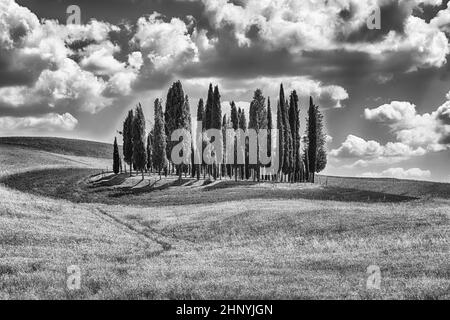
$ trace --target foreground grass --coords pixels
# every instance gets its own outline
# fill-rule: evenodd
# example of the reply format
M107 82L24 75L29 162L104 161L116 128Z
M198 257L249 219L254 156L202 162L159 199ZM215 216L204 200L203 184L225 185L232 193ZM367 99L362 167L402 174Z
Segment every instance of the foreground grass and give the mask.
M23 176L10 186L39 194L35 187L41 182L44 190L57 199L27 194L0 186L0 241L0 299L26 298L83 299L224 299L263 299L450 299L450 202L445 199L414 200L379 194L368 203L364 192L342 192L338 198L339 189L319 186L260 186L253 184L196 185L187 181L181 186L171 181L160 181L152 192L132 179L110 182L108 178L99 181L92 187L78 183L79 179L91 171L60 169L29 173L29 186ZM67 265L80 265L82 273L81 291L66 290ZM380 266L382 274L381 290L366 289L367 269L370 265ZM18 169L11 165L9 170L14 173L44 164L34 159ZM87 203L72 203L68 199L82 200L86 193L97 195ZM72 160L65 160L56 166L76 166ZM52 165L55 159L46 157L45 165ZM177 202L175 198L187 200L185 204ZM58 182L52 188L51 179ZM114 190L119 182L122 189ZM3 162L15 160L3 158Z
M157 258L151 264L154 274L148 278L146 274L142 274L142 280L147 279L150 286L155 286L152 279L163 269L163 280L159 275L157 283L167 285L179 283L177 297L201 298L332 299L450 299L449 204L435 203L371 204L313 201L309 200L291 201L265 200L257 201L229 202L211 205L166 207L158 210L133 209L129 207L108 207L111 213L144 231L157 232L167 237L172 237L180 241L179 249ZM367 268L371 265L378 265L382 271L382 286L380 291L366 290Z
M59 201L55 201L22 194L0 188L0 196L3 200L0 204L0 241L2 245L0 253L0 299L46 299L99 298L121 294L121 287L109 286L128 272L129 266L146 256L152 256L160 251L160 247L155 243L146 240L120 225L107 220L92 208ZM67 268L72 265L77 265L81 268L83 276L83 291L68 291L66 286Z

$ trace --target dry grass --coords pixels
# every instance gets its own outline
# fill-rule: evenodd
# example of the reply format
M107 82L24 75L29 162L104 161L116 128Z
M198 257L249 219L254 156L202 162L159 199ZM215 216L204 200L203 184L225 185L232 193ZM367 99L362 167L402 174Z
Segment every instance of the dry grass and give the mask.
M367 193L355 192L359 197L342 192L339 199L339 189L304 185L300 191L298 186L280 185L275 187L255 184L238 185L232 184L203 186L194 182L180 186L171 181L160 181L155 191L146 190L132 179L119 182L125 194L116 202L107 202L117 183L79 187L77 199L85 193L99 194L95 201L76 204L67 200L83 171L62 169L44 174L30 173L28 192L41 182L45 185L49 174L62 174L57 187L44 187L54 198L60 194L64 199L54 199L24 193L0 186L0 243L0 299L44 298L59 299L133 299L182 299L189 298L210 299L233 298L280 299L285 298L308 299L450 299L450 201L443 199L414 200L380 196L365 204ZM76 163L80 158L61 159L55 155L16 150L0 157L4 174L21 172L44 165L54 167L87 167ZM82 289L74 292L66 289L66 267L73 264L80 265L82 272ZM381 291L366 289L366 270L369 265L378 265L382 271ZM175 201L177 193L187 204ZM16 185L26 186L26 178L19 181ZM143 192L130 193L133 186Z

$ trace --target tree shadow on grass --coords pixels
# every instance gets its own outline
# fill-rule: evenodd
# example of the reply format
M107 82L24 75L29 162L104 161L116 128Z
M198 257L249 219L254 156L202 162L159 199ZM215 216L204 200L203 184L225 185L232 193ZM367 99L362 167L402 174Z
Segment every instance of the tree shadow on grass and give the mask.
M111 187L115 186L120 185L126 181L127 177L127 175L123 174L121 175L111 175L100 179L94 182L91 182L88 186L89 189L97 188L102 187Z
M203 183L203 188L187 187L187 186L198 182L193 179L153 179L146 185L141 181L135 186L122 186L128 175L109 176L96 183L88 183L86 178L96 170L76 169L55 169L29 172L6 177L0 181L8 187L25 192L69 200L75 202L89 202L113 204L136 204L154 206L201 204L258 199L273 200L302 200L371 203L396 203L417 200L415 197L377 192L330 186L326 187L322 186L286 185L286 188L272 188L262 183L250 181L221 181L207 185L207 181ZM161 196L154 196L157 191L162 192ZM142 182L142 187L138 186Z
M203 188L203 191L207 192L209 191L225 189L229 188L238 187L254 186L258 184L259 184L259 182L247 181L237 181L239 182L231 181L219 181L218 183L211 185L213 181L212 182L203 185L207 185Z
M113 193L110 194L109 197L118 198L129 195L139 195L147 193L151 193L157 191L162 191L172 187L181 186L191 180L177 180L170 182L165 183L158 186L155 185L162 180L158 179L152 183L152 182L145 186L138 188L136 186L116 188Z

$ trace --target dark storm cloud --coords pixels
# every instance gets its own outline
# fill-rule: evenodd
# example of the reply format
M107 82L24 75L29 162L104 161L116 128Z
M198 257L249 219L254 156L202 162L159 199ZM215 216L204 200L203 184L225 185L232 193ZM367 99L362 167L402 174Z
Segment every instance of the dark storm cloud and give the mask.
M400 34L404 34L404 27L406 20L412 13L412 8L410 4L397 0L380 7L381 17L381 29L379 30L375 29L371 30L367 28L367 25L363 25L357 30L347 35L338 34L337 38L339 41L352 43L361 42L374 42L381 41L390 31L394 31ZM351 17L351 10L349 13L344 15L344 19L350 15Z
M413 13L413 15L420 18L425 20L428 23L436 16L439 11L444 10L447 8L448 3L450 0L443 0L441 5L439 6L426 5L422 4L418 7L414 8Z
M77 5L81 7L82 22L86 23L91 19L106 21L116 24L125 21L129 21L134 22L140 17L147 14L151 14L156 11L168 16L175 17L183 17L190 15L196 17L200 17L203 10L203 4L199 1L158 0L60 0L56 1L52 0L16 0L21 5L27 7L38 15L39 17L44 18L58 19L61 23L65 23L66 19L66 10L69 5Z
M36 116L43 115L48 113L55 112L54 108L49 107L49 105L45 103L41 103L37 102L32 104L23 104L18 107L12 105L7 103L0 102L0 113L2 117L6 116L15 117L19 117ZM71 108L58 108L58 112L69 112L74 110L68 110Z
M41 71L48 67L52 66L43 61L37 56L30 55L30 56L21 58L20 63L16 61L17 53L15 50L7 50L0 48L0 88L7 86L32 85L40 75Z
M287 50L283 49L271 51L264 50L261 45L255 44L250 47L239 47L236 41L231 34L222 31L219 36L219 40L215 48L212 52L208 52L201 56L201 63L188 66L181 72L184 76L201 77L212 76L247 78L263 74L266 75L276 75L292 73L292 57Z

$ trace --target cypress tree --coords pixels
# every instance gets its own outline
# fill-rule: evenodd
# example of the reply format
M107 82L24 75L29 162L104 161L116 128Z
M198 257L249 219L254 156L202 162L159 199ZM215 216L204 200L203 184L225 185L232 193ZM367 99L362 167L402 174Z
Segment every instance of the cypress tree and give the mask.
M132 132L134 113L133 115L133 110L130 110L124 122L123 127L123 152L124 160L130 167L130 177L132 173L132 163L133 151Z
M285 159L285 128L283 118L284 118L283 114L284 114L283 110L284 92L283 86L281 83L280 92L280 97L278 101L277 110L277 118L278 140L278 144L279 168L279 173L282 174L283 170L282 171Z
M206 128L205 118L205 114L204 103L203 99L200 99L198 104L197 111L197 121L201 121L202 123L202 132L204 132ZM197 148L201 148L202 165L200 165L200 164L196 166L197 180L200 180L200 176L201 172L204 167L205 164L203 160L203 153L205 146L205 142L203 139L203 133L202 135L202 145L200 146L196 146Z
M316 120L317 142L317 149L316 164L316 168L315 173L319 173L325 169L327 164L326 140L326 135L323 122L323 116L320 111L318 106L316 106Z
M177 129L184 129L190 133L191 133L191 117L189 99L187 95L186 95L183 100L182 108L180 111L177 126L176 130ZM182 164L183 165L180 165L178 169L179 173L179 178L181 181L181 175L183 170L186 174L187 170L186 165ZM188 143L191 144L187 147L191 150L192 146L192 142L190 141L183 141L183 145ZM183 92L180 81L179 84L179 90Z
M214 93L212 84L209 85L207 100L205 110L205 129L208 130L212 128L213 128L212 123L213 112L214 98Z
M239 108L239 114L238 112L239 120L239 129L242 129L245 133L247 130L247 123L246 116L244 110Z
M197 121L203 122L202 123L202 131L204 131L205 127L205 115L204 102L202 98L201 98L198 103L197 112Z
M313 102L312 96L310 99L310 104L308 112L307 127L307 155L308 163L307 161L308 171L308 181L314 183L315 178L315 174L317 154L317 120L316 113L317 109Z
M300 148L300 143L301 139L300 134L300 130L299 107L299 103L298 105L299 100L298 96L295 90L290 95L289 119L292 138L293 156L293 162L292 167L294 175L294 180L298 181L300 174L301 165Z
M166 149L167 145L166 140L165 127L162 108L160 100L156 99L154 103L154 123L154 133L153 156L153 162L155 169L157 169L161 176L161 170L167 170L168 161L167 156Z
M232 101L231 104L231 125L233 129L236 132L239 128L239 115L234 101ZM237 181L238 172L237 155L237 137L235 137L234 140L234 169L235 181Z
M250 111L249 128L255 130L258 134L261 129L267 129L267 112L265 108L265 99L260 89L256 89L253 99L250 105ZM259 149L259 143L258 141L257 152L257 164L251 166L253 173L254 178L257 177L259 182L260 176L260 172Z
M146 169L147 161L147 155L145 145L146 136L145 131L145 119L141 104L136 107L135 117L133 123L133 162L136 167L136 171L141 171L142 175L142 181L144 178L144 170Z
M221 108L220 95L218 86L215 86L213 94L213 101L211 115L211 127L208 129L214 129L221 130L222 126L222 112ZM224 159L218 159L217 157L217 153L214 154L215 158L215 163L212 168L213 172L213 175L214 179L217 179L218 173L219 168L220 168L219 164L221 164L223 160ZM218 142L220 143L218 144L223 144L223 140ZM219 147L223 149L222 145Z
M228 161L226 151L226 145L227 141L226 132L229 123L228 122L226 114L224 114L222 120L222 136L223 140L222 149L222 154L223 160L222 158L221 173L221 178L226 176L227 174L227 170L228 166L227 163Z
M235 131L236 130L239 128L239 123L238 112L234 101L232 101L231 104L231 121L232 127Z
M154 128L153 128L148 135L147 140L147 170L151 171L153 168L153 150L154 132Z
M284 154L283 173L288 176L289 182L291 177L290 175L292 170L293 156L292 134L291 133L289 118L289 103L286 99L282 107L283 115L284 139L285 149ZM284 91L283 94L284 97Z
M119 150L117 142L117 138L114 139L113 152L113 171L115 175L119 174L120 170L120 159Z
M208 130L214 128L213 125L214 102L214 92L212 84L210 83L208 91L207 99L205 109L205 130ZM205 142L205 149L207 145L208 145L210 137L205 136L204 134ZM207 167L208 175L211 175L212 167L213 166L208 165Z
M245 164L241 166L242 174L241 172L242 179L248 179L249 177L249 152L248 139L246 139L245 144L245 148L244 152L245 156ZM248 131L247 130L247 122L244 110L239 108L238 117L239 115L239 129L240 129L244 132Z
M222 127L222 114L220 98L221 98L218 86L215 86L213 96L213 104L211 122L211 128L220 130Z
M271 106L270 97L268 97L268 102L267 119L267 123L268 135L267 140L268 138L267 144L268 156L271 157L272 157L272 140L273 120L272 110ZM271 165L271 163L269 163L269 168Z
M185 98L181 82L177 81L178 82L173 83L167 94L166 107L164 116L165 120L165 128L167 140L167 157L171 162L171 154L173 147L179 142L172 142L171 137L172 133L177 129L185 128L185 125L187 121L186 115L184 111L185 105Z

